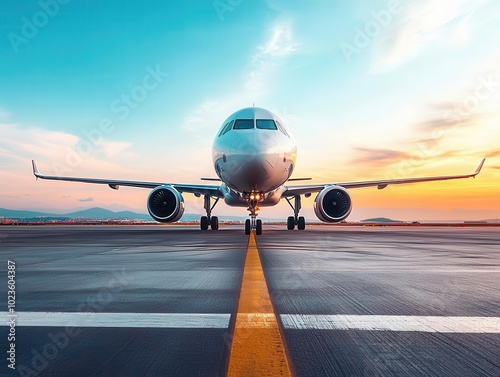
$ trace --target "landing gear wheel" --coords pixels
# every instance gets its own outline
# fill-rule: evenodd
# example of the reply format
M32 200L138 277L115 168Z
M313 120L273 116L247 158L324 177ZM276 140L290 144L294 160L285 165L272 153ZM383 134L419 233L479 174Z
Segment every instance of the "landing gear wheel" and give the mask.
M305 218L302 216L301 215L298 219L298 221L297 226L298 230L304 230L305 228Z
M214 197L215 201L213 205L211 205L211 199L210 195L204 195L204 208L206 212L207 216L202 216L200 222L200 226L201 230L207 230L209 226L213 230L218 230L219 226L218 219L216 216L211 216L212 211L218 202L220 198L215 198Z
M210 220L210 226L212 230L218 230L219 228L219 224L218 217L216 216L212 216Z
M251 226L250 219L247 219L245 222L245 235L250 235Z
M293 210L294 214L294 216L292 216L288 217L287 222L287 228L288 230L292 230L294 229L296 224L298 230L304 230L305 228L305 218L301 216L299 218L299 212L301 208L301 199L300 195L296 195L295 197L294 195L294 205L289 198L286 198L286 199L288 203Z
M207 230L209 225L208 217L206 216L202 216L200 220L200 226L201 230Z
M261 235L262 233L262 220L258 219L256 221L256 235Z

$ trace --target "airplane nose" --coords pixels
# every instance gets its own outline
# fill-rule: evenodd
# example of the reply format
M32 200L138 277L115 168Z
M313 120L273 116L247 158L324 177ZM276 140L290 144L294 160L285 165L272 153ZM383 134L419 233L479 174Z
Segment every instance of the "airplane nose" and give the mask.
M278 158L279 152L278 144L272 135L267 132L253 132L246 135L239 135L239 137L232 142L231 149L231 153L234 155L243 155L247 161L266 159L274 167L276 163L274 159Z
M242 177L250 183L269 176L273 168L277 165L279 157L279 151L278 144L272 136L263 132L262 134L254 133L240 136L234 140L231 146L231 158L239 168L238 170Z
M239 192L247 192L256 190L261 191L267 191L276 188L276 170L279 166L280 156L280 144L270 130L254 130L254 132L246 132L242 131L231 143L227 157L221 168L221 175L226 182Z
M248 135L239 135L233 142L231 146L231 154L248 154L250 155L258 152L258 149L254 142L254 137L253 133Z

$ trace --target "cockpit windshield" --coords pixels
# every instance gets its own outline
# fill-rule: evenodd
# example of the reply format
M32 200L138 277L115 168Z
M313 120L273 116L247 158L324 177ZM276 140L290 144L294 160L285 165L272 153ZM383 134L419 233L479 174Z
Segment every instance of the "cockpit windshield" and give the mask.
M233 130L249 129L253 129L254 127L254 120L252 119L237 119L234 124Z
M257 119L256 121L256 125L257 129L276 130L277 130L277 127L273 119Z
M231 129L234 122L234 119L233 121L226 123L222 129L221 130L218 136L220 137L221 136L225 134Z

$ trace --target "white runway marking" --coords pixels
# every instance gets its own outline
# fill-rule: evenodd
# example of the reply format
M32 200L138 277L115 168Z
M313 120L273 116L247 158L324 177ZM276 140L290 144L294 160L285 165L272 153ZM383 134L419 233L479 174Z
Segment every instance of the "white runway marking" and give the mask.
M433 332L437 333L500 333L500 317L457 317L435 316L408 316L362 315L311 315L289 314L281 314L281 319L285 329L308 329L331 330L360 330L383 331Z
M229 328L230 314L174 313L103 313L81 312L17 312L16 322L16 326L87 327L114 327L137 328L207 328L224 329ZM2 312L3 319L0 325L6 326L12 317L8 317L8 312Z
M381 331L428 332L443 333L500 333L500 317L461 317L427 316L351 315L315 315L281 314L280 317L285 329L298 330L358 330ZM17 312L16 326L53 327L88 327L143 328L204 328L225 329L229 328L230 314L190 313L111 313L65 312ZM262 313L248 313L255 321L255 328L267 328L266 318L262 318ZM7 312L3 312L0 326L8 326L9 317Z

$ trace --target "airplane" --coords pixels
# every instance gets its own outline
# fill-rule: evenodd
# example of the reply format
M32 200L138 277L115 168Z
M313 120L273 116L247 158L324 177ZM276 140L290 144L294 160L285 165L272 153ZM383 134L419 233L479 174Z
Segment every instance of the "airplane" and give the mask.
M54 176L43 175L38 170L34 160L32 160L33 174L38 178L52 180L104 184L116 190L121 186L125 186L152 189L147 199L147 209L153 219L163 224L178 221L185 211L183 193L189 193L199 197L203 196L206 215L200 218L200 230L219 230L219 218L212 215L212 211L221 198L228 206L247 207L250 218L245 221L245 234L249 235L252 229L258 235L262 234L262 220L257 218L260 207L276 205L284 198L293 210L293 216L287 217L287 230L304 230L306 225L305 218L299 215L301 208L301 196L310 197L313 193L317 193L313 205L316 216L323 222L332 223L343 222L352 211L352 202L348 190L356 188L371 187L383 189L390 185L469 178L478 176L486 159L483 159L473 174L350 182L336 182L321 184L292 185L288 182L308 180L312 178L291 178L295 165L297 150L295 139L283 120L270 110L258 107L248 107L236 111L223 122L214 140L212 150L212 158L217 178L200 178L206 181L217 181L219 185L169 183Z

